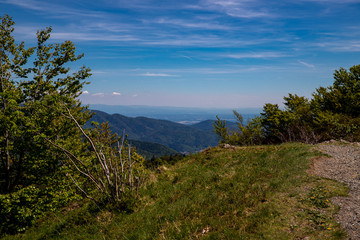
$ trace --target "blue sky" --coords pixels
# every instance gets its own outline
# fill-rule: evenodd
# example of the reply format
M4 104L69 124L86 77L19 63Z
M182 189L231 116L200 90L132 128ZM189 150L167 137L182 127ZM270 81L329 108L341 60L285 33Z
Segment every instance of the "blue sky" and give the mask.
M314 90L320 86L329 86L333 81L332 77L334 70L343 67L347 69L360 63L360 0L285 0L281 1L249 0L184 0L180 1L160 0L104 0L100 1L84 0L43 0L0 0L0 15L9 14L16 23L15 35L18 40L25 41L30 45L34 44L36 30L53 26L52 41L57 42L72 40L76 45L79 53L85 53L85 58L71 66L75 68L85 65L92 69L93 74L81 97L82 101L87 104L139 105L226 108L259 107L268 102L281 104L283 96L292 93L309 97Z

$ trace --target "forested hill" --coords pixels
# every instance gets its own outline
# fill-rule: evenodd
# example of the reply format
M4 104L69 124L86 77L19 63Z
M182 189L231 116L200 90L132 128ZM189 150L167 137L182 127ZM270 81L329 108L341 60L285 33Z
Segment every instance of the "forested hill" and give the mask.
M190 126L201 130L202 130L210 132L213 132L214 128L213 125L215 122L215 120L207 120L197 123L193 124ZM238 125L237 124L236 122L227 121L226 124L229 130L236 130Z
M104 112L96 110L92 110L95 114L90 121L103 122L109 122L112 131L122 135L124 129L129 139L158 143L169 147L180 152L193 152L198 151L207 147L217 145L218 141L216 134L211 131L199 129L195 127L185 125L165 120L160 120L143 117L128 117L118 114L108 114ZM88 122L87 126L89 126Z

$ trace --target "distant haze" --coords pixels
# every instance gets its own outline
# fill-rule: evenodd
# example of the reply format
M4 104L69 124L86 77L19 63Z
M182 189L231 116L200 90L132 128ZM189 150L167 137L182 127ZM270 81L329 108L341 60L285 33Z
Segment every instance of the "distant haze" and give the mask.
M222 119L229 121L235 121L233 114L233 109L227 108L197 108L175 107L170 107L162 106L158 107L154 106L133 106L115 105L111 105L91 104L89 107L90 109L103 111L110 114L118 113L130 117L137 117L141 116L151 118L167 120L181 123L186 124L191 124L200 122L206 120L215 120L217 115ZM250 118L252 118L257 115L261 112L261 108L244 108L240 109L235 109L244 116L245 121Z

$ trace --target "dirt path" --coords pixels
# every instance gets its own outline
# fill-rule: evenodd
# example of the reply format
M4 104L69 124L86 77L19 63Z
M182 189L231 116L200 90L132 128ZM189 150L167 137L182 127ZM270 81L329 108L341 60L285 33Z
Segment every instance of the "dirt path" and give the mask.
M330 200L335 204L341 207L335 221L339 222L348 234L348 239L355 240L360 240L360 143L355 143L347 144L330 142L330 143L321 144L317 145L318 149L322 152L331 156L331 158L326 158L326 157L318 159L314 162L314 174L327 178L334 179L348 185L350 190L348 197L335 197Z

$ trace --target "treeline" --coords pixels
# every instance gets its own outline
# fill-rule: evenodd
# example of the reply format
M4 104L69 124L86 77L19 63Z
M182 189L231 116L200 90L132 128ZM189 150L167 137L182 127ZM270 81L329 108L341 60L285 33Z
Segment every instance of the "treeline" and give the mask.
M281 109L277 104L265 104L260 115L254 118L245 124L242 116L238 112L234 111L235 118L237 119L238 129L234 131L229 131L224 120L218 118L214 125L214 131L218 136L221 143L226 143L234 145L248 145L271 144L294 141L308 143L316 143L332 139L344 139L350 141L360 141L360 64L352 67L348 70L341 68L334 73L334 81L332 85L328 87L321 87L315 90L310 99L294 94L290 94L284 98L285 109Z

